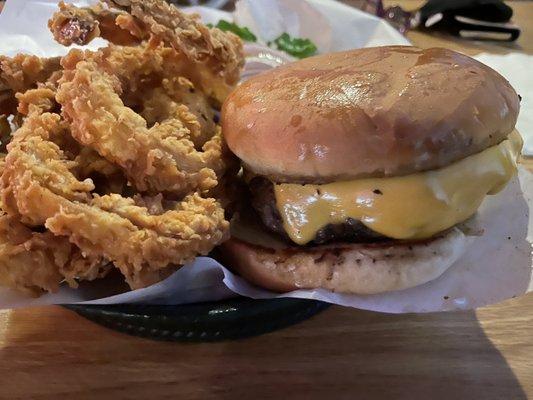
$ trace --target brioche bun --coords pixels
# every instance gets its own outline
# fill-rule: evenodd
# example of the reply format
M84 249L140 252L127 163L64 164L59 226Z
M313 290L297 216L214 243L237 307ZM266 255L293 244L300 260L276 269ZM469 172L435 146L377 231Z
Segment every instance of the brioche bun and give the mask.
M365 177L402 175L442 167L499 143L514 129L519 108L519 97L507 81L491 68L467 56L446 49L434 48L425 50L406 46L387 46L320 55L277 68L246 81L227 98L222 109L222 128L229 147L243 162L247 169L278 181L295 182L325 182Z
M441 168L500 143L513 131L519 110L519 96L505 79L492 69L462 54L438 48L424 50L406 46L390 46L355 50L318 56L280 67L246 81L228 97L222 108L221 123L228 146L242 161L251 183L259 177L271 186L281 182L306 183L322 183L373 177L399 176ZM262 219L261 229L250 230L245 220L241 220L244 234L235 234L232 222L232 238L221 247L228 266L256 285L280 292L302 289L322 288L336 292L366 295L408 289L440 277L462 254L472 238L456 226L425 240L408 242L364 235L352 224L334 228L332 223L330 242L325 245L309 242L307 246L298 246L286 240L281 244L262 238L257 242L255 232L282 223L275 197L267 191L257 193L261 200L251 203ZM356 229L358 243L342 243L344 229ZM289 210L296 219L302 211L295 207ZM330 212L317 206L316 212ZM337 243L336 228L340 239Z
M277 292L287 292L299 289L323 288L342 293L363 294L373 294L406 289L426 283L439 277L464 253L469 239L457 227L452 229L427 242L400 243L352 244L334 244L305 248L290 248L278 249L268 248L233 238L221 245L225 263L246 280L258 286Z

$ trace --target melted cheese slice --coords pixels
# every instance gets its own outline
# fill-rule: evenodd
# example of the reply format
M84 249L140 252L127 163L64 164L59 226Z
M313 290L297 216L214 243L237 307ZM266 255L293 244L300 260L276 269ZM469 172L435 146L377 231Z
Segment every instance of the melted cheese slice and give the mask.
M522 146L522 140L518 132L514 131L509 135L508 139L495 146L440 169L400 177L372 178L337 182L319 185L305 184L275 184L274 189L278 211L282 218L286 232L295 243L303 245L314 239L318 230L329 224L343 223L348 217L358 220L372 230L388 237L398 239L421 239L430 237L467 219L474 214L487 194L494 194L501 190L516 172L516 162Z

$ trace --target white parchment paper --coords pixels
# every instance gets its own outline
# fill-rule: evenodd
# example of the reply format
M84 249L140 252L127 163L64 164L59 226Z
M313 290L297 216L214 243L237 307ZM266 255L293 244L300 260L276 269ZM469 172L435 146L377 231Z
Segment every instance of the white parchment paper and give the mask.
M416 288L381 295L361 296L336 294L325 290L301 290L281 295L272 293L250 285L211 258L201 256L160 283L140 290L128 291L119 276L106 278L98 282L82 283L79 289L61 288L58 293L48 294L36 299L30 299L8 289L0 288L0 309L36 305L84 302L95 304L135 303L154 304L179 304L227 298L238 294L255 298L290 297L317 299L337 304L370 310L395 313L439 311L472 308L489 304L533 290L532 271L532 256L533 224L531 215L533 188L533 175L522 168L518 177L500 195L487 197L479 212L479 220L486 233L478 238L463 257L439 279ZM280 32L286 31L296 36L309 37L317 42L321 51L338 51L352 48L391 44L410 44L407 40L383 20L330 0L240 0L235 16L218 10L193 7L194 11L200 12L205 21L215 23L220 19L234 19L250 27L265 43ZM46 26L48 19L56 8L57 0L8 0L0 19L0 54L12 55L22 52L45 56L64 55L68 50L54 42ZM91 44L92 48L101 47L105 42L98 40ZM90 1L74 1L79 5L85 5Z
M522 97L520 105L520 112L517 124L517 128L521 133L524 139L523 155L533 158L533 56L523 53L513 52L505 55L501 55L485 53L480 54L474 57L478 60L488 65L506 78Z

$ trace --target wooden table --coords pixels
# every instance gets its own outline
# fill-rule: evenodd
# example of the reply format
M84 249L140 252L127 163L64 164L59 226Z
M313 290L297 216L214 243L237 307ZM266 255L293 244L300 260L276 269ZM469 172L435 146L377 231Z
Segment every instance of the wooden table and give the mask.
M184 344L162 343L130 337L102 328L59 307L47 307L0 312L0 398L15 399L98 398L102 399L141 398L211 398L215 399L284 398L411 399L525 399L533 396L533 296L529 295L476 311L418 315L387 315L336 307L296 326L249 340L212 344ZM471 54L483 51L506 52L514 47L489 44L478 44L445 37L433 37L412 31L408 36L417 45L424 47L437 45L450 47ZM533 54L533 27L529 23L533 17L533 3L511 3L516 13L516 20L525 30L516 47ZM401 1L402 6L413 9L419 1Z

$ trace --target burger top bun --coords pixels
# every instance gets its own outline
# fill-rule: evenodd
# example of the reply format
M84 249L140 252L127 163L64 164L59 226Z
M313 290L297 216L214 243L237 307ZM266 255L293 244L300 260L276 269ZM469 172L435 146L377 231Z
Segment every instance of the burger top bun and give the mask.
M222 128L229 147L251 171L281 181L323 182L364 177L401 175L442 167L501 142L514 129L519 109L519 97L507 80L487 66L467 56L441 48L422 49L406 46L385 46L321 55L276 68L246 81L227 98L222 110Z

